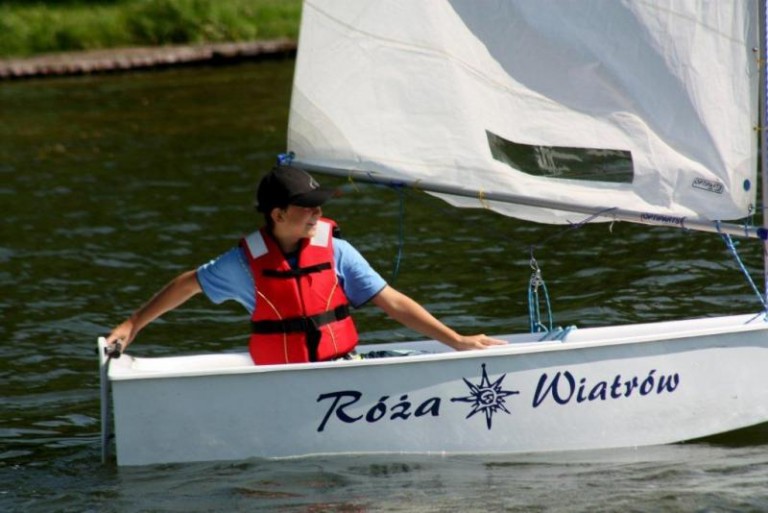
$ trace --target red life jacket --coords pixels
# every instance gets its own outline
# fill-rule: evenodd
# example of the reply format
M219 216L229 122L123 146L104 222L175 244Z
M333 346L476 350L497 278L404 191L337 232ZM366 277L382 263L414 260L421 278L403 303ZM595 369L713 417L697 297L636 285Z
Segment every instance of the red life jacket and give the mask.
M251 318L252 331L249 348L253 361L257 364L293 363L329 360L352 351L358 342L358 335L349 311L349 302L336 276L332 232L335 222L322 218L317 224L316 236L303 240L299 250L297 267L292 269L273 237L265 229L255 232L242 240L241 244L249 261L254 281L256 294L254 311Z

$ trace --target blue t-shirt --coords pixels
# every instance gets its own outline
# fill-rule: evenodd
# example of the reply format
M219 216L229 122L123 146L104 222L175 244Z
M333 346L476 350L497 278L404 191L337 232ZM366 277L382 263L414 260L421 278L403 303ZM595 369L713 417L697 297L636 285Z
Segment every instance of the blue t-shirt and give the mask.
M197 268L197 278L205 295L213 302L218 304L228 300L234 300L243 305L249 313L253 312L255 305L255 291L253 278L247 257L241 247L237 246L211 261ZM342 239L334 238L333 243L336 275L349 301L355 307L362 306L386 286L386 282L351 244Z

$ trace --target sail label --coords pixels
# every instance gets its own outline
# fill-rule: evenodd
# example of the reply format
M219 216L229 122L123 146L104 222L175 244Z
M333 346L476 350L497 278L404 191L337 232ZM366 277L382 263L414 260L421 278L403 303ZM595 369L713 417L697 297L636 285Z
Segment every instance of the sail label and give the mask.
M683 226L685 221L685 217L675 216L669 216L660 214L650 213L645 213L640 216L641 221L647 223L661 225L670 225Z
M692 187L714 193L721 194L724 192L724 185L720 182L709 180L699 177L698 177L693 180Z
M326 408L317 428L318 433L325 431L332 425L339 422L343 424L415 421L424 417L432 418L444 416L447 408L455 408L464 404L468 409L465 417L466 421L479 414L488 430L492 429L494 416L499 413L512 414L512 401L519 397L526 401L518 404L517 409L527 402L534 409L546 404L557 406L577 406L584 403L601 402L672 394L679 388L681 380L678 373L664 374L653 368L645 375L625 376L617 374L609 379L593 380L566 369L557 371L553 374L543 373L539 376L529 400L522 391L510 389L504 382L507 374L491 379L486 369L486 364L481 365L482 372L478 383L465 377L461 380L468 390L466 394L447 398L438 396L415 398L407 394L395 393L382 395L376 400L372 400L359 390L343 390L319 394L315 402L324 404Z

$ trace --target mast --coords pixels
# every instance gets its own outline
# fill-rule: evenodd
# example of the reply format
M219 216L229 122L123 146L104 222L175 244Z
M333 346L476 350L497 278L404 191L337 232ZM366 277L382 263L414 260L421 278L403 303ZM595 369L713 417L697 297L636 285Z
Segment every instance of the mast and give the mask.
M768 206L768 158L766 144L766 110L768 106L768 64L766 52L767 45L766 40L767 35L766 30L768 11L766 7L766 1L760 1L759 6L759 27L760 49L758 59L760 73L759 78L759 128L758 133L760 138L759 143L761 158L761 168L762 206L761 210L763 230L768 229L768 214L766 210ZM764 299L768 301L768 242L764 238L763 245L764 285Z

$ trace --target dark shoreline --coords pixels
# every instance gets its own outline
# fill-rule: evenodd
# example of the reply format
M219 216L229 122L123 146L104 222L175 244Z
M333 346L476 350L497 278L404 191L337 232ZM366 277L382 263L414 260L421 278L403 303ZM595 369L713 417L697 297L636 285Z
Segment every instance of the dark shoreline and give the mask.
M176 46L124 48L48 54L25 58L0 60L0 80L8 80L55 76L80 75L121 72L132 70L166 68L176 66L209 65L225 64L279 57L289 57L296 54L296 42L288 38L264 41Z

